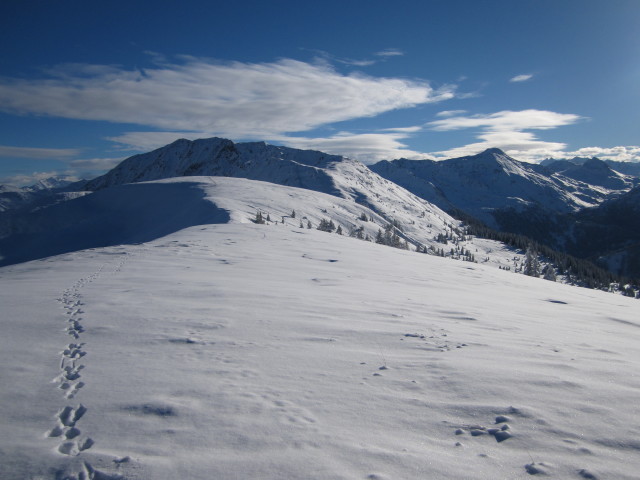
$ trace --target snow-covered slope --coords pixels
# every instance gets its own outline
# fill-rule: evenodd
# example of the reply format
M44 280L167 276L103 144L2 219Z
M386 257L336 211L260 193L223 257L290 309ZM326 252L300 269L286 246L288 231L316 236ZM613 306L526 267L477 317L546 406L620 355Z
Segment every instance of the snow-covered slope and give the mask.
M75 182L77 180L71 180L71 178L67 176L54 176L39 180L34 184L23 188L28 191L54 190L63 188Z
M343 157L307 150L300 150L270 145L263 142L241 143L236 144L230 140L215 137L193 141L181 139L153 151L128 158L106 174L87 182L84 189L93 191L121 184L184 176L223 176L247 178L314 190L332 194L339 194L330 176L326 171L327 167L343 160Z
M630 175L625 175L615 171L608 166L605 162L596 158L591 158L578 165L568 162L558 162L551 165L553 171L569 178L594 186L601 187L617 192L625 191L634 187L638 182L636 178Z
M426 223L434 225L438 233L450 225L460 224L441 210L374 173L359 161L315 151L295 149L271 145L261 142L237 143L219 137L192 141L182 139L154 151L127 159L103 176L87 182L82 189L94 191L123 184L186 176L218 176L243 178L302 188L353 200L372 209L389 222L395 220L403 224L407 236L421 235L417 228L411 227L414 217L428 217Z
M33 199L33 193L25 190L21 188L9 185L0 185L0 213L2 213L18 207L25 204Z
M608 266L611 271L633 278L640 278L640 186L617 198L608 201L597 207L579 212L572 217L573 222L567 235L571 239L569 246L573 249L572 253L585 257L592 258Z
M193 225L232 222L244 223L254 221L258 211L275 222L283 222L290 227L306 227L310 221L314 229L324 218L340 226L345 235L354 234L372 239L393 220L402 230L395 230L399 236L414 245L445 249L448 255L454 245L444 246L436 240L439 236L450 235L459 223L436 207L372 173L363 164L340 162L335 168L336 188L357 193L359 189L371 188L369 197L343 198L310 190L239 178L221 177L186 177L120 185L104 189L22 215L12 223L13 234L0 240L0 266L82 249L148 241ZM472 251L478 261L505 267L511 266L523 256L496 242L462 236L455 248ZM345 168L353 174L354 166L362 169L362 176L342 174L338 169ZM296 218L290 217L295 210Z
M292 225L285 218L285 224L258 225L243 223L196 226L147 243L92 249L0 268L0 359L2 363L0 476L3 480L89 478L224 480L239 479L528 479L535 473L558 479L638 479L640 331L637 300L557 284L478 265L399 250ZM291 208L302 203L294 195Z
M480 154L442 161L418 160L406 160L382 161L370 167L373 171L445 209L456 207L494 226L498 225L492 213L497 210L512 210L519 212L535 208L557 213L567 213L598 204L615 194L629 190L633 185L629 178L619 175L604 166L611 178L604 182L597 176L603 172L591 165L583 167L585 174L581 179L564 176L540 166L517 161L498 149L488 149ZM585 183L588 179L595 183Z
M557 159L549 158L541 162L541 164L555 171L559 171L573 165L575 166L579 166L591 160L601 160L595 157L575 157L571 159ZM613 170L618 173L633 177L640 178L640 162L606 160L602 160L602 161Z

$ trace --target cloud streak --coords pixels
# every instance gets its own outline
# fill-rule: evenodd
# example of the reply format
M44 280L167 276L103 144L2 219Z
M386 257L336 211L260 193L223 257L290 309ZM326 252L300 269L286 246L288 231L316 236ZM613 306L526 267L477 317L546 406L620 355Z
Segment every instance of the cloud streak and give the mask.
M523 82L527 81L533 78L533 74L523 74L512 77L509 81L514 83Z
M81 150L75 149L38 148L26 147L20 147L0 145L0 157L33 159L45 159L64 160L79 154Z
M388 48L381 51L375 53L376 56L386 57L399 56L403 56L404 52L398 49L392 48Z
M452 87L436 90L426 82L394 78L379 78L356 73L344 75L325 64L312 64L286 58L272 63L221 63L183 56L183 63L164 64L140 71L100 65L63 65L49 71L46 79L0 79L0 110L9 113L43 115L66 118L136 124L171 131L196 131L234 138L262 137L266 138L293 132L304 132L327 124L359 118L375 116L385 112L445 100L454 96Z

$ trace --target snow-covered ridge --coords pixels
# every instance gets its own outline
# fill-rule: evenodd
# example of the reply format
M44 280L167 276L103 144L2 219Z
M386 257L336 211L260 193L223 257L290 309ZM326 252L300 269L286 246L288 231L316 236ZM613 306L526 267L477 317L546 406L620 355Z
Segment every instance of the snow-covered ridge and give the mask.
M179 177L203 176L230 177L242 178L301 188L349 200L369 208L378 220L375 224L377 229L394 222L402 227L398 234L415 248L443 248L434 239L449 235L462 224L438 207L377 174L357 160L310 150L301 150L271 145L261 142L237 143L216 137L191 141L182 139L151 152L130 157L106 174L84 184L82 189L98 191L118 185ZM486 250L499 251L504 249L493 246L477 250L480 254ZM503 266L508 266L502 255L496 262ZM491 255L482 257L486 262L493 261ZM348 228L360 228L350 224ZM464 245L465 251L472 245Z
M442 161L418 160L406 160L382 161L370 167L373 171L444 208L458 208L492 225L496 224L491 211L510 208L519 211L533 206L559 213L575 212L583 208L595 206L612 197L631 189L637 181L631 177L614 172L602 162L596 161L568 170L565 175L540 166L517 161L498 149L488 149L480 154Z
M93 191L121 184L147 181L184 176L223 176L247 178L303 188L334 194L339 194L326 170L331 164L342 161L343 157L312 151L298 150L270 145L263 142L235 143L230 140L215 137L193 141L181 139L153 151L128 158L106 174L86 183L84 189Z
M23 215L15 225L13 235L0 240L0 265L4 265L82 249L149 241L194 225L225 223L253 223L258 212L270 217L272 223L298 229L316 228L323 219L330 220L341 227L345 236L352 234L372 240L393 221L398 227L397 234L412 245L436 249L445 248L436 238L451 236L458 223L436 207L385 180L374 189L371 196L355 200L308 190L241 178L221 177L181 177L111 187ZM473 238L461 238L455 246L457 256L461 250L472 252L478 261L506 268L522 257L497 242ZM357 192L361 181L375 183L380 178L362 166L364 177L343 178L340 188ZM454 244L446 247L448 256Z

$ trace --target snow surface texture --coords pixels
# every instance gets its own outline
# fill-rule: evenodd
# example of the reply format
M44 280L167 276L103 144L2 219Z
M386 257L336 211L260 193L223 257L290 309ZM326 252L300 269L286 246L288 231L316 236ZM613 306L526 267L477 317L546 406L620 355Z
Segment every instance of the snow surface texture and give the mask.
M215 180L217 187L204 192L237 223L195 226L139 245L116 245L73 252L0 269L2 390L2 437L0 441L0 478L10 480L38 478L163 479L317 478L322 479L522 479L537 475L553 478L638 478L640 362L640 325L637 301L606 293L566 286L475 264L404 251L298 226L288 217L284 224L254 225L249 220L258 208L296 208L298 216L312 210L298 190L235 179ZM353 204L315 194L312 221L322 217L321 209L344 208L345 219L354 217ZM196 183L171 181L152 184L191 189ZM254 189L252 205L241 199Z

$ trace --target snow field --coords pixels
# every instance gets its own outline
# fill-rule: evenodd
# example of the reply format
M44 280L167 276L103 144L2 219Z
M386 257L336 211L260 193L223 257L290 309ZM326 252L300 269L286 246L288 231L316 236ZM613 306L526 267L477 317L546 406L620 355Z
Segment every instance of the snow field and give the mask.
M640 337L637 302L627 298L552 283L479 265L408 252L291 225L256 225L250 224L199 225L144 244L86 250L0 269L4 331L1 353L7 382L1 393L6 434L0 442L0 478L133 478L147 479L317 478L351 479L448 478L530 478L531 472L557 478L637 478ZM82 386L71 399L57 380L71 354L70 343L81 344ZM70 439L47 435L58 424L81 431ZM79 339L69 334L70 317L82 316ZM92 439L90 448L80 449L80 440ZM80 404L86 410L75 420Z

